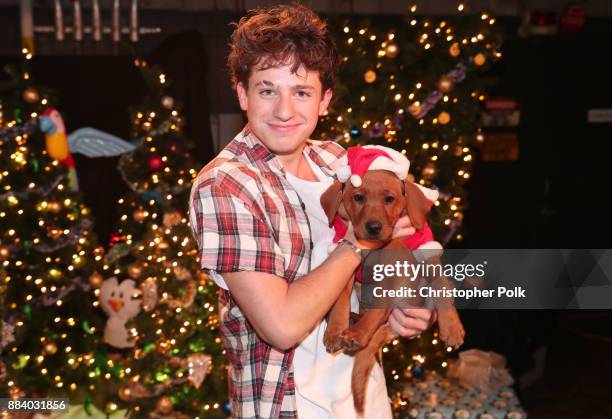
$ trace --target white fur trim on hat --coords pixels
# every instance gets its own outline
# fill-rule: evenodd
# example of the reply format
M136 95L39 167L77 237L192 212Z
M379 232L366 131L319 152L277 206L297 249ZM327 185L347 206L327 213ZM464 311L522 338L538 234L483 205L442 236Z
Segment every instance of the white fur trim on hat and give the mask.
M348 164L348 158L346 153L342 158L338 159L335 165L336 174L339 181L345 183L351 176L351 170Z
M421 185L417 183L415 183L416 185L430 202L435 203L437 200L439 196L439 191L437 190L428 188Z
M359 188L362 184L362 180L360 176L356 174L354 174L350 176L350 178L351 184L355 187Z
M390 156L392 160L382 156L375 159L370 165L368 170L385 170L393 172L399 179L404 180L407 176L409 171L410 163L407 157L403 154L392 148L388 147L373 145L367 145L363 148L373 148L382 150Z

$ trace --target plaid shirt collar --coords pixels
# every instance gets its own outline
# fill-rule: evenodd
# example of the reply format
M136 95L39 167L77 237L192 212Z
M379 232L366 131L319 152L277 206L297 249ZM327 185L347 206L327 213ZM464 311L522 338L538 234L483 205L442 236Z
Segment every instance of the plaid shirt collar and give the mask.
M280 161L277 156L268 149L252 132L248 124L243 129L241 133L236 140L245 144L250 156L250 160L257 165L259 169L264 171L271 170L275 172L284 173L284 170ZM327 176L336 178L335 171L333 167L334 162L337 160L338 156L330 153L325 153L323 148L315 141L308 139L305 144L305 149L307 154L315 164L317 164Z

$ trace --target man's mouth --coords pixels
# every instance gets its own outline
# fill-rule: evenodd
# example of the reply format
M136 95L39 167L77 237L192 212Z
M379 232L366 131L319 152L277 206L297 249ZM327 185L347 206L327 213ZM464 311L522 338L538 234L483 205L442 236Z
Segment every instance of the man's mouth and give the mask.
M270 128L271 128L276 131L281 132L289 132L295 130L298 126L299 128L299 124L268 124Z

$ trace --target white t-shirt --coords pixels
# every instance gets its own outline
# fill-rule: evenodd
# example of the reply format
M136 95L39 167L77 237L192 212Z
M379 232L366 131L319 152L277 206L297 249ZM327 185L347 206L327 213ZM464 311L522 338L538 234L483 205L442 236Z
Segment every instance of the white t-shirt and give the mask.
M354 408L351 387L351 375L354 362L354 357L340 353L333 355L328 353L323 343L323 337L327 324L324 318L305 339L296 348L293 362L296 391L297 411L300 419L329 419L333 418L350 419L359 417ZM324 174L320 168L304 153L309 164L319 179L319 182L303 180L287 173L287 179L296 191L305 205L307 216L309 220L313 245L311 256L311 270L317 267L328 257L328 250L333 240L334 230L328 226L327 218L320 204L320 196L331 184L333 180ZM375 363L368 381L364 417L370 419L392 419L391 407L387 392L384 374L380 365ZM351 311L358 312L359 304L354 290L351 296ZM212 279L221 287L227 290L227 286L221 275L213 274Z

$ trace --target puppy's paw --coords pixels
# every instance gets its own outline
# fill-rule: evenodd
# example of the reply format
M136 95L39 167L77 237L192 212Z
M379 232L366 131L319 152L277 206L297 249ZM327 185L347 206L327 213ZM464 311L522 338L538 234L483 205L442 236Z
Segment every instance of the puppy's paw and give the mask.
M323 342L326 349L328 353L335 353L343 349L341 336L342 329L337 329L332 327L328 327L325 331L323 338Z
M350 328L345 330L341 333L341 337L342 347L349 353L353 353L363 348L366 344L365 340L360 332Z
M459 348L464 343L465 331L456 309L452 308L438 310L438 324L440 337L447 345L452 347L455 349Z

